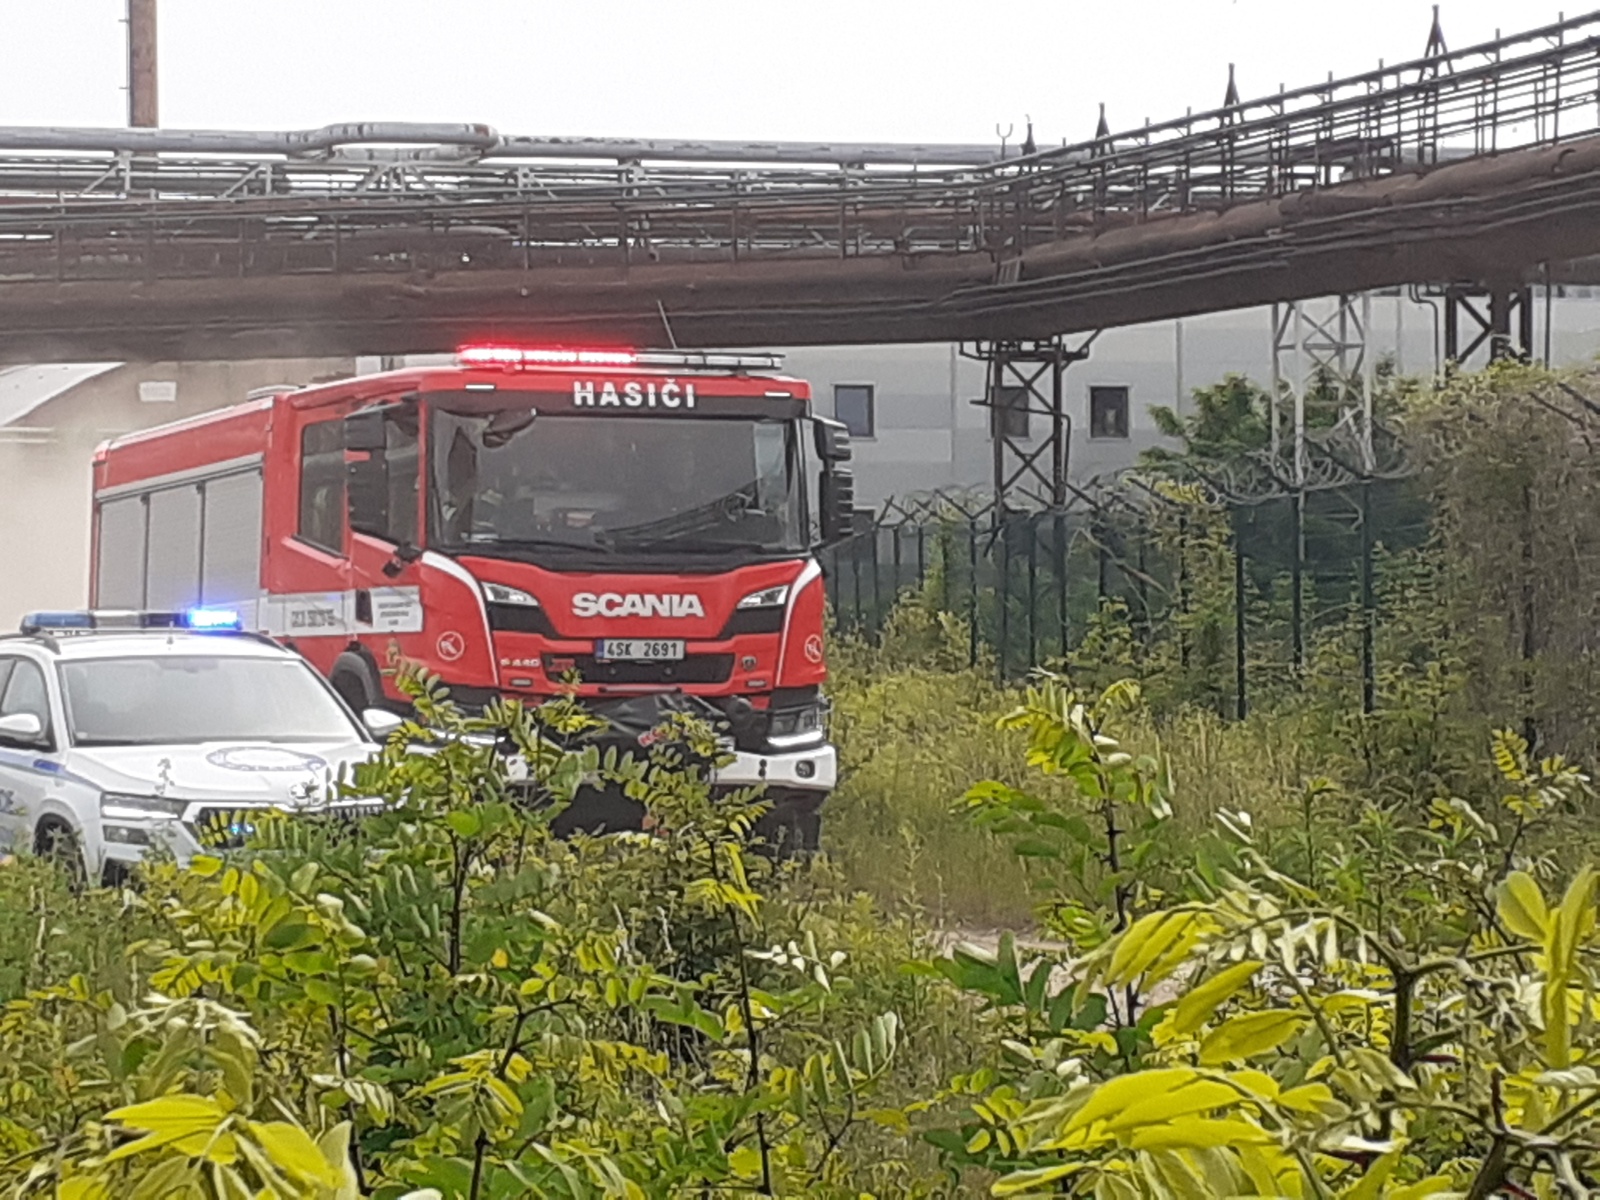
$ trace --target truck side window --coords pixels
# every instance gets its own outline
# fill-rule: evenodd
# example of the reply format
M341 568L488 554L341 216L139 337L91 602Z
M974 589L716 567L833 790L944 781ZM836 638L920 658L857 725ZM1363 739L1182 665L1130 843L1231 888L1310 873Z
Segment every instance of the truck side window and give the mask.
M342 421L330 420L306 426L302 433L298 529L299 539L336 554L343 552L345 513L345 468Z
M419 418L414 408L401 408L386 423L386 453L388 488L388 507L390 539L397 545L418 544L419 474Z

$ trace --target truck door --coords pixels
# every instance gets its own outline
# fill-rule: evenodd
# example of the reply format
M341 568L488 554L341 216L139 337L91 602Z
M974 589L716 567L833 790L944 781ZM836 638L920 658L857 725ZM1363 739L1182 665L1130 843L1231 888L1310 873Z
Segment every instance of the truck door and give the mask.
M262 626L285 639L322 672L328 673L350 637L348 540L345 527L345 454L342 422L335 416L313 418L298 431L296 515L291 530L273 542L267 619Z
M345 421L349 468L349 548L352 630L367 652L366 700L378 701L372 667L385 663L391 642L414 655L417 650L410 637L422 632L421 565L420 413L416 401L405 401L355 413ZM335 679L343 694L351 689L351 679ZM359 671L355 662L345 662L346 674Z

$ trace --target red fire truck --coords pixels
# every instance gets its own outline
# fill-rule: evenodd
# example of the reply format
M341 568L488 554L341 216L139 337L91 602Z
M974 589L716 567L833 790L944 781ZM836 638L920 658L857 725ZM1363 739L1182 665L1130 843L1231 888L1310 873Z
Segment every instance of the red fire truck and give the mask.
M835 782L836 760L825 731L824 590L814 550L849 533L853 496L848 439L841 425L811 414L809 385L781 374L776 356L484 345L463 347L453 365L412 368L253 397L237 406L107 442L96 453L91 601L97 608L235 607L246 625L288 642L323 672L355 711L403 705L384 668L395 652L440 674L457 700L471 706L501 694L538 702L577 678L579 694L602 715L652 696L690 697L727 719L737 758L717 778L730 786L761 782L801 842L815 842L818 807Z

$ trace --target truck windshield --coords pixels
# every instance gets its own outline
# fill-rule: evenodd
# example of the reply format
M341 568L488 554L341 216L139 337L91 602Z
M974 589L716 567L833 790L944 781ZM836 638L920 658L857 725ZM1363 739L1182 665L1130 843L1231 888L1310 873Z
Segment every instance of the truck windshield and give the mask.
M72 739L76 746L196 744L215 741L352 742L364 737L309 665L296 659L151 655L72 661L59 664Z
M719 553L804 551L800 480L794 422L747 418L613 417L534 415L525 410L472 416L436 410L433 416L431 511L435 544L459 551L492 547Z

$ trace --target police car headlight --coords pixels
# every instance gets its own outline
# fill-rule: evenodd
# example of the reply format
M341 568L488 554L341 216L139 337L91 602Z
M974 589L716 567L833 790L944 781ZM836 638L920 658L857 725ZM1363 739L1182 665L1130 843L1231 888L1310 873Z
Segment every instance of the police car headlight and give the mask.
M777 750L790 750L820 744L826 737L825 723L826 704L820 701L806 707L776 712L769 717L767 740L769 746Z
M789 584L782 584L747 595L738 602L737 608L743 610L781 606L786 602L789 590Z
M160 797L123 794L106 793L101 795L100 806L102 818L110 820L136 820L169 819L181 817L188 806L188 802Z
M493 582L483 582L481 585L486 599L489 603L538 608L539 604L536 598L524 590Z

